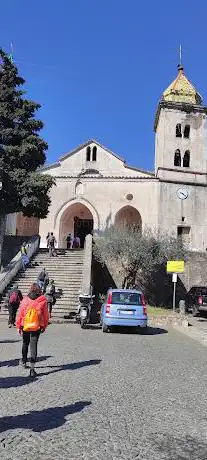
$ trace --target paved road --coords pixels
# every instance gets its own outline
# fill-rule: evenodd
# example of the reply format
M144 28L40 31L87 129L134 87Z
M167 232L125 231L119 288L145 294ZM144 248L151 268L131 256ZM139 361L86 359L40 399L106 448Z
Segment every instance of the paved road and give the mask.
M47 334L42 335L40 345L39 378L33 382L27 377L28 371L20 369L17 364L21 346L15 330L8 330L0 323L1 366L0 371L0 460L52 460L136 460L203 460L207 458L207 366L206 348L194 341L174 330L161 334L144 336L133 334L104 334L98 330L81 331L77 325L50 325Z
M202 314L198 316L194 317L190 314L188 316L189 321L192 326L194 326L200 330L205 332L206 334L207 332L207 314L206 312L202 312Z

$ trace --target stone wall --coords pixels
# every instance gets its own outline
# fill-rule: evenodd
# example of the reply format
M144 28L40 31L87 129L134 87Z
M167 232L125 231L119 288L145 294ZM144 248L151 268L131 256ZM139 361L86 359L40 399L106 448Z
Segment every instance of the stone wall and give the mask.
M29 218L24 216L23 215L22 213L18 213L17 215L16 222L16 235L19 236L29 236L38 235L39 233L39 219L34 217Z
M185 264L185 273L179 276L178 278L176 294L176 303L178 307L179 300L185 299L186 294L193 285L207 286L207 253L190 252L187 257L187 260ZM171 306L172 304L173 287L172 282L172 275L166 274L166 267L162 266L153 276L151 282L146 284L143 288L147 299L150 304L161 306ZM121 273L121 268L117 262L112 263L102 266L95 261L94 260L93 265L95 274L94 278L94 282L96 294L99 293L105 293L109 287L113 287L122 288L122 283L123 277Z

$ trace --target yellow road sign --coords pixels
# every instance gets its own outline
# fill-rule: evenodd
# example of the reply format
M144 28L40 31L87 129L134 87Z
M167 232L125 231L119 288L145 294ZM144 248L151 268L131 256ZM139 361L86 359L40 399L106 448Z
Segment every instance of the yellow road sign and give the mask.
M184 271L184 261L180 260L175 260L177 261L168 261L167 264L167 273L183 273Z

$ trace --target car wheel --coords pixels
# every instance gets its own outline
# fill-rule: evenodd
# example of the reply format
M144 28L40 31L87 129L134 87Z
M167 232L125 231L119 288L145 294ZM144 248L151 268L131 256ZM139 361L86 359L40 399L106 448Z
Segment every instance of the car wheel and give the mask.
M198 307L197 309L196 305L193 305L192 308L192 314L194 317L198 316L199 312Z
M110 327L106 325L103 323L102 327L102 331L105 333L106 333L110 332Z

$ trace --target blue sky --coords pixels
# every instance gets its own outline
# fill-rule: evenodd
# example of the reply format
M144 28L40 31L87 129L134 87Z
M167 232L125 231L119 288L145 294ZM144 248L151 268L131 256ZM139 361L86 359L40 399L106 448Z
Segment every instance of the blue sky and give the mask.
M89 139L94 138L125 158L129 164L152 170L154 166L154 141L153 124L156 106L163 91L177 74L179 42L183 47L183 61L186 73L206 100L207 84L206 33L207 1L169 0L61 0L57 1L39 0L33 2L26 0L1 0L0 46L4 49L10 51L10 41L14 42L14 57L22 75L26 80L26 88L30 97L42 104L42 108L39 114L45 124L43 135L49 144L48 161L52 161Z

